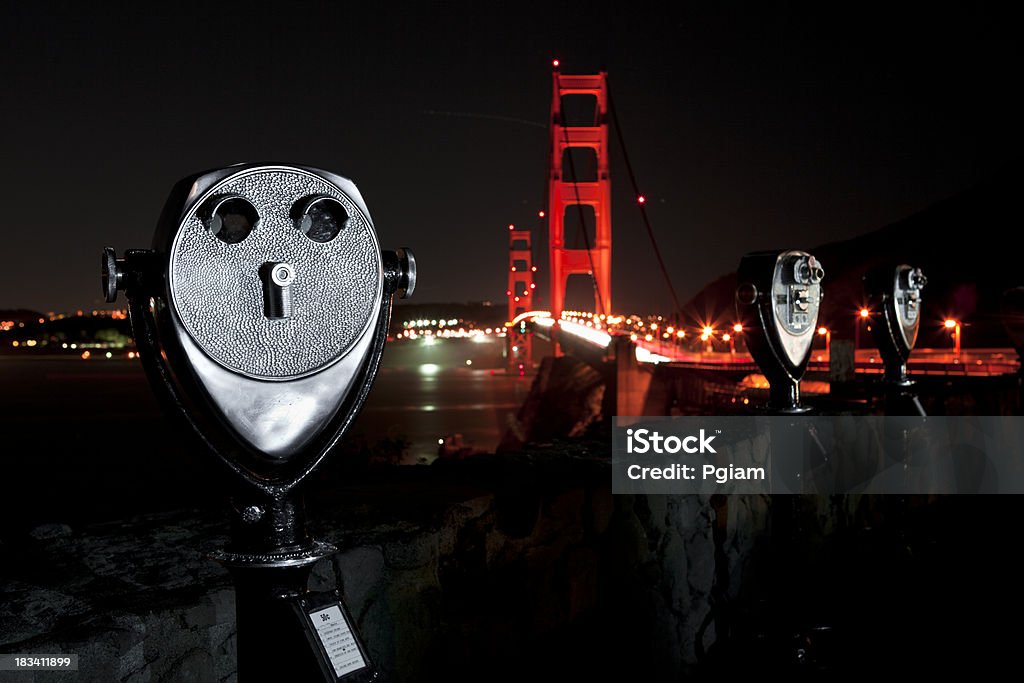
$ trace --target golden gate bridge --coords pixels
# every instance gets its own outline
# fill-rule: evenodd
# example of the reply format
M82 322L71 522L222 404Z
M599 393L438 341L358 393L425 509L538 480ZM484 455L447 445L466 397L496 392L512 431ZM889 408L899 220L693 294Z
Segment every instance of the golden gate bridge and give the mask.
M533 259L533 230L509 224L506 349L509 370L523 373L534 364L534 335L551 342L555 356L567 352L584 355L627 356L631 363L752 374L756 385L758 368L745 347L743 324L736 319L720 326L710 321L684 324L682 310L657 243L626 148L609 89L607 71L594 74L563 74L557 59L553 63L546 208L537 215L546 226L549 267L547 309L536 307L537 269ZM614 120L616 135L643 222L675 308L674 316L626 315L613 309L611 270L612 229L609 122ZM908 363L915 375L988 376L1016 373L1021 366L1014 348L961 349L961 321L951 318L935 322L951 334L951 349L915 348ZM852 311L855 334L849 372L869 375L883 372L883 362L876 348L858 348L861 328L871 324L876 313L865 307ZM827 378L832 368L832 330L825 324L816 329L818 339L808 367L813 394L814 377ZM568 279L576 274L588 277L593 289L593 310L565 310ZM566 112L568 101L588 101L577 121L569 121ZM566 228L575 214L577 229L575 244L566 239Z

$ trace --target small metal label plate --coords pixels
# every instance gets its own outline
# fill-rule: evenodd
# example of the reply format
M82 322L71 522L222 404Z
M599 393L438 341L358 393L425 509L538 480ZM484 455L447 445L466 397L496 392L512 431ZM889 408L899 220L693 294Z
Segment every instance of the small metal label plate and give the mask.
M310 621L337 677L341 677L364 668L366 664L351 628L337 603L308 613Z

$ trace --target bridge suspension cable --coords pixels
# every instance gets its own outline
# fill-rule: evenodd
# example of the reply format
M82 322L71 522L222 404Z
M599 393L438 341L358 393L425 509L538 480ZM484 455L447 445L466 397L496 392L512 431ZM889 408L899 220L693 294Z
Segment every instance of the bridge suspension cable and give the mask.
M619 145L630 180L644 224L664 279L672 298L678 316L682 316L682 309L653 231L646 209L644 196L640 191L624 140L621 123L618 118L614 100L610 84L606 78L606 84L608 95L608 105Z

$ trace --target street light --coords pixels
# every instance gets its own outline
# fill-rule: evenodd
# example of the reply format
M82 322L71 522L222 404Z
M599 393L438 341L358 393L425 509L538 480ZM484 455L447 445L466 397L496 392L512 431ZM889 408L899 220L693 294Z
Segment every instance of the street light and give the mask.
M954 337L954 356L955 362L959 362L961 350L961 325L959 321L954 319L946 319L943 326L947 329L952 329Z
M724 333L722 336L723 341L729 342L730 351L731 355L736 353L735 348L735 342L733 336L728 333Z
M706 352L713 352L713 343L709 340L714 336L715 330L710 326L704 326L702 329L702 333L700 339L706 344L705 349Z
M823 326L819 327L817 331L818 335L825 337L826 349L825 347L826 355L830 361L830 344L831 330Z
M730 349L731 353L735 353L735 345L736 341L744 331L743 323L736 322L732 327L733 333L729 339L730 343ZM723 340L727 338L727 336L723 336Z
M862 322L870 317L871 311L865 307L861 307L858 312L858 317L855 323L855 333L854 346L855 352L859 347L860 328Z

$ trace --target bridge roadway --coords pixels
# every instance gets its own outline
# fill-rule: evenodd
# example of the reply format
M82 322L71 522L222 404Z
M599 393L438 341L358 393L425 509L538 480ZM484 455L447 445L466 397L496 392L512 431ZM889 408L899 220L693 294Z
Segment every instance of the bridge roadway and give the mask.
M949 350L921 348L913 351L908 363L910 374L929 375L992 376L1016 373L1021 368L1016 351L1011 348L973 349L962 351L958 356ZM744 352L732 353L728 351L694 352L646 341L638 340L636 346L652 355L670 359L662 362L673 366L732 371L745 370L757 373L758 367L749 354ZM856 353L856 373L871 374L883 372L883 362L876 349L858 349ZM807 371L829 373L829 355L822 350L814 350Z
M1013 374L1020 370L1020 362L1016 350L1009 348L982 348L966 349L957 354L950 349L919 348L913 351L908 363L908 370L915 375L977 376L995 376ZM675 367L728 372L759 372L759 368L747 352L729 350L697 352L670 341L635 338L631 340L636 350L636 360L641 363L653 363ZM544 337L558 336L560 343L569 342L579 350L605 351L613 346L613 338L630 337L629 333L618 330L603 330L569 320L556 320L540 316L533 318L534 329ZM883 363L877 349L856 349L856 373L873 374L883 373ZM828 374L829 370L829 353L822 349L815 349L808 367L808 372ZM718 339L713 343L720 345L726 343Z

